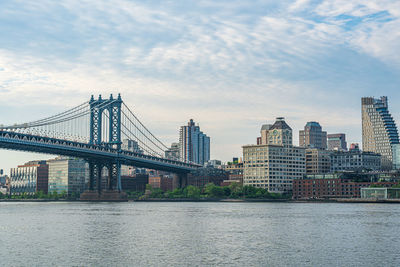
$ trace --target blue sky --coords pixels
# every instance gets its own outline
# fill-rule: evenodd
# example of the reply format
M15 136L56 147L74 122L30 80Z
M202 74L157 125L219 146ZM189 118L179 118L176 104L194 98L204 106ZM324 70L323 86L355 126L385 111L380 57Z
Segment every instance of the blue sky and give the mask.
M241 145L254 143L262 123L274 121L275 117L283 116L294 131L294 140L298 140L298 132L308 120L318 121L328 133L345 132L349 142L361 142L360 97L388 95L390 110L396 121L400 120L399 92L400 76L400 1L360 1L356 0L314 1L309 0L287 1L142 1L89 1L15 1L1 0L0 5L0 117L0 124L30 121L64 110L88 100L91 94L121 93L124 100L149 128L166 143L178 141L178 128L192 117L212 139L212 157L226 161L232 157L241 155ZM0 168L8 169L27 160L49 157L18 152L0 151Z

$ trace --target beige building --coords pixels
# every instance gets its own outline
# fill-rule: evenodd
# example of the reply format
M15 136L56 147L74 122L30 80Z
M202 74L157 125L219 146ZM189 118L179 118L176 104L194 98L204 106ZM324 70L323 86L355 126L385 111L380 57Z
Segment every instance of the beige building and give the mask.
M48 192L50 193L55 192L60 193L64 192L70 195L74 193L78 194L82 193L85 189L85 184L88 183L89 177L89 172L87 164L84 160L66 157L58 157L58 158L47 161L49 167L48 176Z
M381 154L381 167L385 170L393 169L393 159L395 162L398 160L393 158L393 151L400 142L397 128L395 122L389 112L388 107L388 102L387 97L382 97L378 99L370 97L363 97L361 103L362 101L362 135L363 151L377 153Z
M331 151L324 150L315 148L310 148L305 150L306 164L306 173L309 174L321 174L328 173L330 172L331 164Z
M273 125L266 124L262 126L261 131L261 144L264 145L266 144L273 145L292 146L292 130L285 122L283 117L278 117Z
M286 123L280 116L272 126L264 127L260 131L263 139L263 129L267 144L255 145L247 145L243 146L243 162L244 166L243 175L243 184L264 188L271 192L280 193L288 192L292 190L292 180L301 178L306 174L305 161L305 148L292 146L292 129Z

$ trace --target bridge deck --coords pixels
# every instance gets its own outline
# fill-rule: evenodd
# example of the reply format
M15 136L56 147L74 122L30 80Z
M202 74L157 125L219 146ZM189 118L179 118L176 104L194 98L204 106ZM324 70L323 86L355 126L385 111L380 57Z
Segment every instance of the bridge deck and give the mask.
M82 158L88 160L102 160L106 161L115 160L119 160L122 164L127 165L146 168L179 173L187 173L202 166L196 164L188 163L146 155L129 151L119 150L109 147L90 144L71 141L39 136L0 130L0 148L15 150L67 156Z

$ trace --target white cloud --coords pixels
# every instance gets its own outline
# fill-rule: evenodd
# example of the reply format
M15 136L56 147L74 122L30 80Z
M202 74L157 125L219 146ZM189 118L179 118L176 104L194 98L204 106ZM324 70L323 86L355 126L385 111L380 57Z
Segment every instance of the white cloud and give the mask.
M354 52L353 61L373 57L390 66L399 66L399 4L393 1L322 1L319 5L313 1L301 0L287 4L284 0L280 7L272 10L260 0L252 4L241 1L218 3L214 1L201 1L188 10L182 10L166 2L156 6L144 2L119 0L110 2L90 1L49 1L29 2L12 12L12 16L27 16L37 31L28 45L19 47L2 47L0 51L0 104L14 105L23 110L24 105L52 106L61 110L87 100L91 94L121 92L125 101L151 129L168 143L177 140L178 127L193 117L212 138L214 157L226 160L240 153L242 143L254 142L260 125L268 119L270 123L278 116L285 116L295 131L304 126L306 120L319 120L324 127L351 132L351 139L359 139L359 125L358 98L366 92L345 81L351 78L350 72L365 70L345 57ZM366 73L358 83L361 89L375 73ZM391 21L372 17L378 12L386 12ZM348 26L349 16L362 17L361 21ZM356 105L349 107L350 97L355 97ZM31 119L29 112L25 110L23 119ZM53 24L45 23L47 18L55 19Z
M296 0L293 4L289 6L289 11L300 11L306 9L308 7L311 0Z

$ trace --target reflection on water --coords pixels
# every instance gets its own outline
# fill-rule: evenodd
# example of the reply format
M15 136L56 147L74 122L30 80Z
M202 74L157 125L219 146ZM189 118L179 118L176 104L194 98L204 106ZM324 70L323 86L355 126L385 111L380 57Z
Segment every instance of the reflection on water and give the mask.
M68 203L56 202L54 203L0 203L0 237L1 242L0 257L2 266L55 266L197 266L212 265L245 266L400 266L399 250L400 244L397 233L400 228L400 206L391 204L281 203Z

